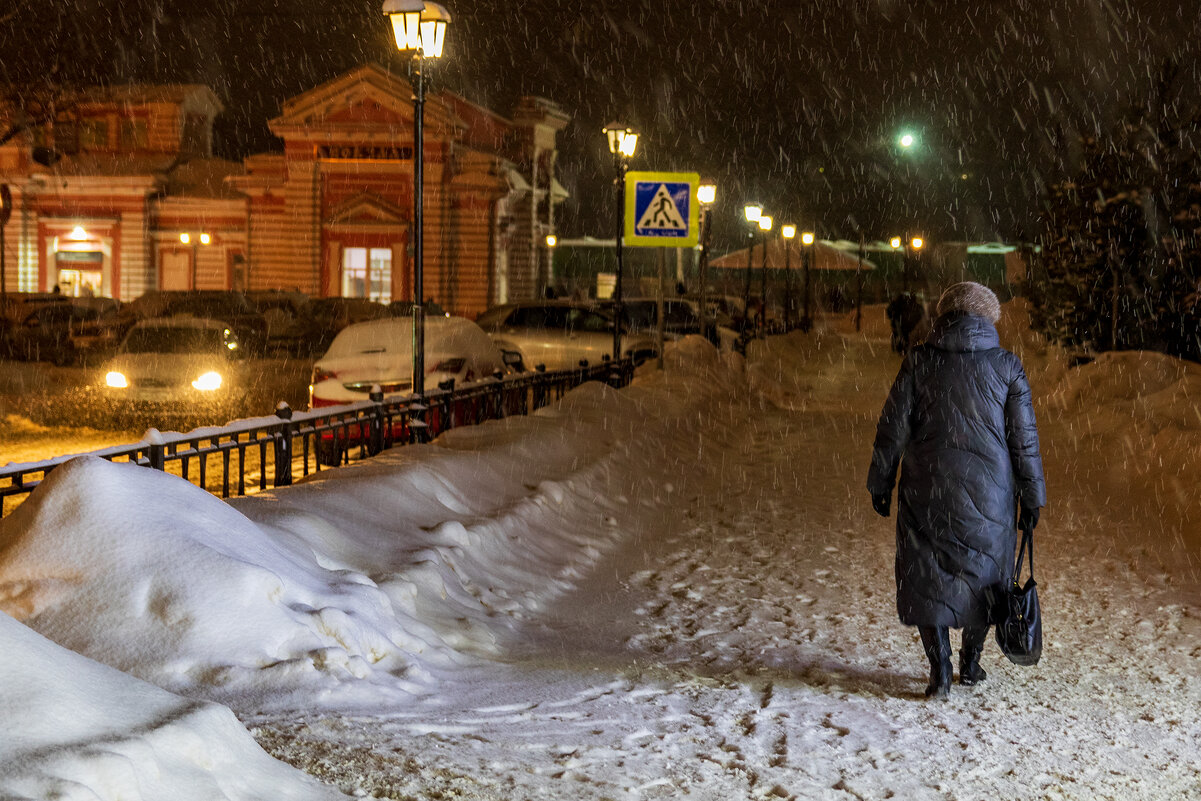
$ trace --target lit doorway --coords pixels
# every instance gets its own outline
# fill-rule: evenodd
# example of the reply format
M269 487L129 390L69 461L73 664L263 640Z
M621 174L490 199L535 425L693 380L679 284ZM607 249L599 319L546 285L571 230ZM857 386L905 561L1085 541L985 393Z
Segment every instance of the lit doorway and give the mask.
M75 226L71 233L54 237L51 243L51 252L53 268L52 285L61 294L72 297L111 296L111 278L109 274L111 251L104 238L86 230L81 226Z

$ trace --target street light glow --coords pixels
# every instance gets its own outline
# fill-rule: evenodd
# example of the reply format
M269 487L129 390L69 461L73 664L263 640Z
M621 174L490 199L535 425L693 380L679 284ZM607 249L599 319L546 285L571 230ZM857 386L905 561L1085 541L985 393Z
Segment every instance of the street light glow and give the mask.
M809 246L813 244L815 240L815 236L813 232L803 232L801 237L803 245Z
M206 233L200 233L200 243L204 245L209 245L211 242L211 238L210 234Z
M545 242L548 248L552 248L556 247L557 243L557 238L554 234L550 234L546 236Z
M900 146L907 149L913 146L916 140L913 134L905 133L900 136L899 141Z
M620 148L622 155L628 158L632 158L634 156L639 135L635 130L629 129L622 140Z
M796 226L792 224L784 224L781 229L782 236L786 239L792 239L796 233Z
M717 186L712 183L702 183L698 186L697 195L698 202L702 205L711 205L715 202Z
M448 10L437 3L420 0L385 0L382 11L390 17L397 46L400 51L412 51L423 58L440 58L443 54L446 28L451 19Z
M635 129L617 121L610 123L603 128L607 141L610 153L628 158L632 157L635 152L639 135Z
M190 234L186 233L182 233L179 235L179 239L182 244L190 244L191 240Z
M766 231L770 231L772 227L772 218L769 216L761 215L758 220L758 224L761 230Z
M898 249L901 247L902 241L900 237L893 236L890 240L890 246L894 249Z
M912 248L916 250L922 248L924 244L924 240L920 237L913 237L910 244Z
M745 219L749 222L757 222L760 218L762 214L762 207L757 203L749 203L744 206Z

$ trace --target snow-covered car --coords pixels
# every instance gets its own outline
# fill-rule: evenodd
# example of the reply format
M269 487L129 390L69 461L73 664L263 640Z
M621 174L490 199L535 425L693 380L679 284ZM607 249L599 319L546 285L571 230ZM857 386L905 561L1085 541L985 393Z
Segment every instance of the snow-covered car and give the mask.
M550 300L507 304L490 309L477 318L477 322L502 350L520 353L523 363L529 366L543 365L550 371L575 368L583 361L598 365L613 349L613 324L611 312L600 305L566 300ZM632 356L638 364L656 355L657 349L653 334L645 332L625 333L622 338L622 356Z
M379 385L385 395L407 393L412 391L413 318L398 317L353 324L339 332L324 355L313 366L309 405L313 408L351 403L367 399L373 385ZM453 378L458 386L488 377L498 370L505 372L517 366L516 357L510 357L510 364L484 331L472 321L459 317L429 317L425 324L425 365L424 390L436 389L439 383Z
M240 344L227 323L204 318L173 317L142 320L131 327L112 358L101 368L101 391L109 401L139 410L152 410L165 415L190 415L222 410L233 412L239 411L253 376L247 374Z
M385 397L410 394L412 390L413 322L412 317L395 317L354 324L346 327L337 335L324 356L314 364L310 388L310 408L317 409L368 400L373 387L378 385ZM493 376L496 372L511 373L524 370L517 353L503 354L479 326L463 317L427 317L425 325L425 364L424 391L437 389L439 384L454 379L456 387ZM339 464L347 448L357 442L361 432L352 428L343 431L324 433L318 443L318 458L323 465ZM402 423L398 422L392 432L395 437L407 436Z

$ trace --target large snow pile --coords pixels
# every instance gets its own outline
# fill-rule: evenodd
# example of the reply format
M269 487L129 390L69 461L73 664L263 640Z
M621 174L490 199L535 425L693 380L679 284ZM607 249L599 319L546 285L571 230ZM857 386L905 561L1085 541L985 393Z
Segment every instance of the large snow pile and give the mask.
M177 801L332 799L341 796L265 754L228 709L214 704L183 699L60 647L4 614L0 614L0 699L5 733L0 738L0 797L7 799L171 799Z
M673 350L669 374L650 372L621 393L601 384L587 384L537 414L450 432L433 445L401 449L280 491L226 503L171 475L87 456L57 468L30 498L0 525L0 608L65 647L173 691L249 708L329 702L377 704L383 693L408 693L447 667L496 653L496 642L520 620L563 592L615 543L634 535L644 507L661 506L675 488L658 480L663 465L687 458L679 431L716 429L712 414L743 383L740 357L720 354L696 337Z

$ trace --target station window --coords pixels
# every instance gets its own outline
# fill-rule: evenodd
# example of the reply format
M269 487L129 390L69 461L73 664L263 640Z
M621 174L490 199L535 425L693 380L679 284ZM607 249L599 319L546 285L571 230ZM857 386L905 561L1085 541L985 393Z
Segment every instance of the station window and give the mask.
M108 136L109 130L108 121L103 118L89 118L78 121L78 133L79 149L86 151L106 150L109 146Z
M125 151L136 151L148 149L148 127L146 119L123 119L121 123L121 149Z
M366 298L376 301L386 303L391 301L391 280L392 254L389 248L352 248L344 248L342 270L342 296Z

